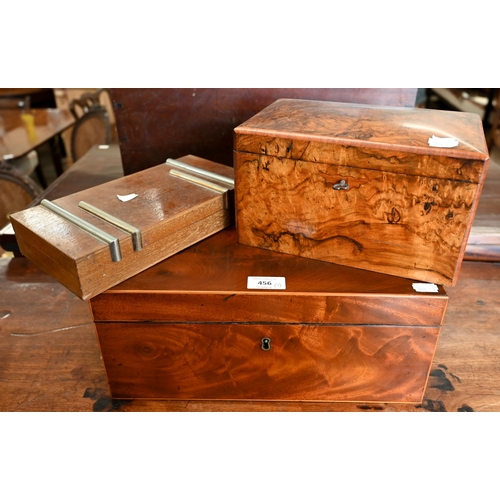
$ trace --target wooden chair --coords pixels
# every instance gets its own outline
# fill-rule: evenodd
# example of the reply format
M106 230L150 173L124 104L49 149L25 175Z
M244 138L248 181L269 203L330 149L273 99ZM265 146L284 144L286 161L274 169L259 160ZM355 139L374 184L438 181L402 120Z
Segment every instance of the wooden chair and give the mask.
M26 208L38 195L42 193L42 188L26 175L18 171L15 167L0 160L0 229L9 224L9 214Z
M105 109L92 109L78 119L74 126L71 139L71 155L74 162L81 158L93 145L106 145L110 143L111 139L111 132L109 118Z
M107 94L110 99L109 90L101 88L93 92L88 92L83 94L78 98L73 100L69 103L69 107L70 111L77 120L89 112L98 109L105 109L102 97Z
M84 93L77 99L72 100L69 105L70 111L77 120L74 126L71 139L71 154L73 162L77 161L80 158L94 145L109 144L111 141L111 127L109 115L105 107L101 102L101 97L104 93L108 93L106 89L99 89L93 93Z

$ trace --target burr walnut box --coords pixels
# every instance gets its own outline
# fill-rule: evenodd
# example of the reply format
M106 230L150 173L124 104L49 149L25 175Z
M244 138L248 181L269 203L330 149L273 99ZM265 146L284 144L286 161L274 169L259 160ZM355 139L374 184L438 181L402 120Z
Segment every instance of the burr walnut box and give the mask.
M481 121L477 114L414 108L382 107L296 99L280 99L236 128L234 133L235 203L238 241L243 244L388 274L451 286L456 282L489 162L488 153Z
M448 299L443 287L435 285L435 291L416 291L411 280L237 244L234 226L211 236L89 300L112 396L118 399L169 399L311 401L420 402L424 393Z
M88 299L119 283L200 240L234 223L233 169L189 154L177 160L168 159L166 163L51 201L43 200L40 205L10 215L19 248L24 255L82 299Z

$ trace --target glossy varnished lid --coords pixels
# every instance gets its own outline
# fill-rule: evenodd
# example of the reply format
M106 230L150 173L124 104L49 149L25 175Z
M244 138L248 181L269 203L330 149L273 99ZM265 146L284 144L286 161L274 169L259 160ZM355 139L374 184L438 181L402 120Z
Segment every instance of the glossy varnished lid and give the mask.
M232 226L215 234L112 288L104 293L157 292L247 293L306 294L372 294L418 296L425 295L447 297L445 290L439 285L437 293L426 293L416 292L411 285L415 282L408 279L296 256L284 254L237 243L235 227ZM286 281L286 290L248 290L247 285L248 276L275 277L284 277Z
M372 106L322 101L295 99L279 99L235 129L235 150L242 150L238 138L242 135L259 135L313 141L344 144L349 146L391 149L422 154L485 160L489 157L480 115L471 113L415 108ZM433 135L442 138L456 138L459 144L453 148L432 147L427 142Z

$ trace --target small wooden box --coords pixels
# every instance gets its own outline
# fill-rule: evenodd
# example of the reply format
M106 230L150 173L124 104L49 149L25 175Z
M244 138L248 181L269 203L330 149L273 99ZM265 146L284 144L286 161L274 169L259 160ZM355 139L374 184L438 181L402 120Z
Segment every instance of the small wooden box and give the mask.
M489 161L481 120L476 114L424 109L367 106L319 101L280 99L235 129L234 147L236 223L239 243L398 276L448 285L456 283ZM454 147L433 147L428 142L432 136L458 139Z
M100 293L198 241L234 223L233 168L190 155L173 161L54 200L54 205L36 206L11 215L11 219L19 248L24 255L82 299L88 299ZM137 194L131 201L121 201L118 196ZM89 212L93 207L103 210L105 215ZM82 208L81 201L90 204L90 208ZM68 213L80 220L66 219ZM195 166L196 173L184 168ZM102 231L109 236L102 241ZM120 220L114 222L110 215ZM52 211L62 209L63 213Z
M448 298L441 286L437 292L415 292L410 280L265 250L238 244L234 228L228 228L200 242L90 300L99 343L113 398L125 399L146 398L154 399L255 400L418 402L422 401ZM285 287L273 289L247 289L247 277L260 277L264 283L285 277Z

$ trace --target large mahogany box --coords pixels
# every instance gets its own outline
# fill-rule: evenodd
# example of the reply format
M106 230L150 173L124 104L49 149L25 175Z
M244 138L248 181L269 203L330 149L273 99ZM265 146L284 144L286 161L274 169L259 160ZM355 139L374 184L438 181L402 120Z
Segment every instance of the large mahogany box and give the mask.
M43 200L40 205L10 215L20 252L82 299L88 299L100 293L202 239L234 223L233 169L189 154L177 160L169 160L165 163L52 201Z
M243 244L398 276L452 286L456 282L489 162L488 152L480 116L468 113L414 108L373 106L295 99L280 99L236 128L234 132L235 202L238 241Z
M231 226L89 300L112 396L119 399L148 398L153 399L260 400L420 402L423 397L448 300L446 293L440 285L435 292L416 291L411 280L237 244L235 228Z

